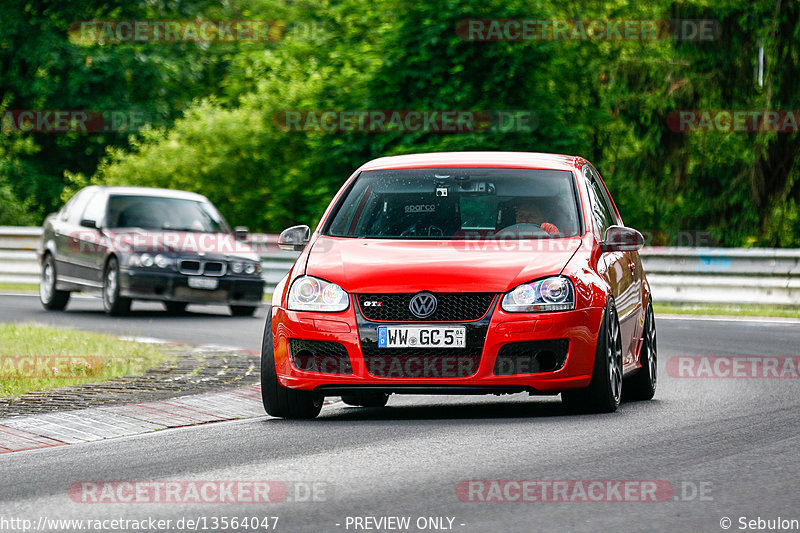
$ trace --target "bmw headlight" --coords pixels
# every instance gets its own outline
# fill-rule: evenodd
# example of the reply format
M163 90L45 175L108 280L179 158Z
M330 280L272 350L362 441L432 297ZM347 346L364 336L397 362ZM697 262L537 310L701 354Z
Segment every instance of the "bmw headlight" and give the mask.
M175 263L174 259L170 257L163 254L157 254L154 259L154 264L160 268L165 269L170 267Z
M568 278L561 276L556 276L521 284L505 294L501 302L502 309L507 312L538 312L571 310L575 308L575 291L572 283Z
M288 303L288 309L295 311L313 311L334 312L343 311L349 307L349 298L347 293L338 285L310 276L302 276L295 280L289 292Z
M141 254L132 254L128 257L127 264L131 267L141 267L150 268L155 266L161 269L173 268L176 262L175 258L169 256L164 254L159 254L143 253Z
M260 274L262 270L260 263L256 262L249 262L235 261L230 264L230 271L235 274L241 274L243 273L249 275Z

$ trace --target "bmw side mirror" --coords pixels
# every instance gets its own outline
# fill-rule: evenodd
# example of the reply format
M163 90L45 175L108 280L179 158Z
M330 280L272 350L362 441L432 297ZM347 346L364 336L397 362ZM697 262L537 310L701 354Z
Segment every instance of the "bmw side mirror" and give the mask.
M234 237L236 241L242 242L247 241L249 234L249 228L244 226L237 226L234 230Z
M641 249L644 245L644 238L642 234L633 228L615 225L610 227L606 230L604 240L600 243L600 247L603 252L628 251L636 251Z
M82 219L80 222L80 226L92 229L100 229L98 225L97 221L89 219Z
M283 250L298 251L302 251L310 239L311 231L308 225L298 225L285 229L280 235L278 239L278 247Z

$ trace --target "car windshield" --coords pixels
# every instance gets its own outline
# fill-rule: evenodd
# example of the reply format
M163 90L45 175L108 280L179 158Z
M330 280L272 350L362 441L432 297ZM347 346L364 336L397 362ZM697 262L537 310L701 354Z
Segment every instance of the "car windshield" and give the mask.
M209 232L228 232L229 228L223 218L210 203L194 200L162 197L146 196L119 195L109 197L106 221L109 228L139 228L149 230L163 230Z
M331 221L322 233L339 237L417 239L519 239L572 237L580 234L580 219L578 213L573 174L568 171L519 169L462 168L458 169L408 169L362 172L339 203Z

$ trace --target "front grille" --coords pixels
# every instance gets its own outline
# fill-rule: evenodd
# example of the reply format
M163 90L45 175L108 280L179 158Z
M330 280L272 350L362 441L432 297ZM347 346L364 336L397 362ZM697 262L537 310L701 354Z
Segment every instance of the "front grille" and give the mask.
M518 342L505 344L499 350L493 371L493 375L506 375L529 374L555 371L563 367L568 351L569 343L568 339L554 339L549 340Z
M433 293L437 300L437 307L434 313L422 320L413 315L409 309L410 299L418 293L389 293L387 294L358 294L357 299L361 311L365 318L372 321L413 322L463 322L479 320L487 313L495 297L494 293Z
M225 267L224 263L220 262L205 262L204 267L204 274L208 276L222 276L225 272Z
M214 261L184 260L180 260L178 264L178 269L180 273L188 275L194 275L223 276L226 271L226 267L225 263Z
M353 374L351 363L346 348L340 343L325 341L294 339L289 339L289 346L290 356L294 366L299 370L329 374Z
M179 263L179 271L184 274L201 274L201 265L200 261L190 260L181 260Z

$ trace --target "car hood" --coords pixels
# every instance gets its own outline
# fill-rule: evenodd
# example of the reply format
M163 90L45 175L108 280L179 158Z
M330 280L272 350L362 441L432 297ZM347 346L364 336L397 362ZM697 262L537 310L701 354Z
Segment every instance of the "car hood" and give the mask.
M216 258L222 257L253 260L258 261L258 257L247 243L236 240L232 234L224 233L173 231L151 231L135 230L107 230L103 232L104 239L115 250L122 253L175 253L183 255L203 255Z
M338 238L321 236L314 241L309 254L306 273L336 283L349 292L414 292L425 290L440 292L504 292L524 282L540 277L559 273L582 243L579 238L503 241L419 241L407 240Z

